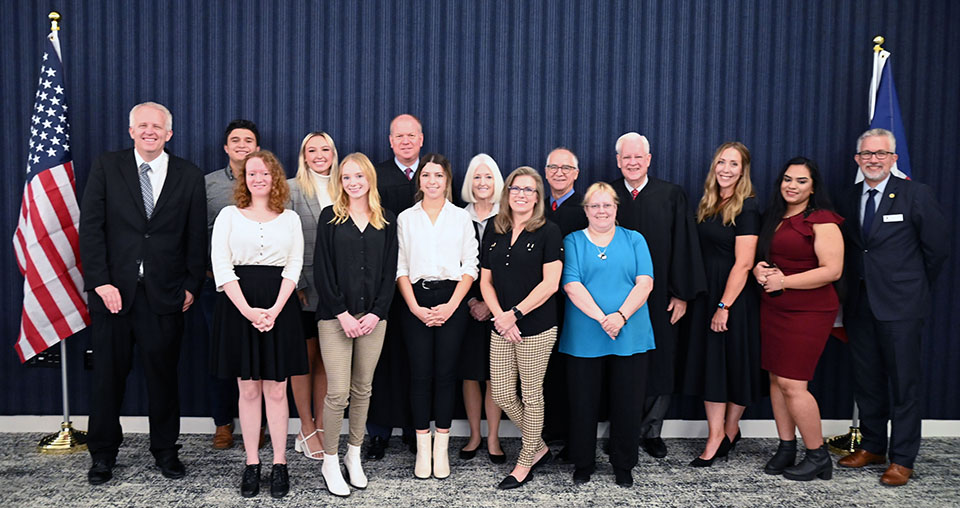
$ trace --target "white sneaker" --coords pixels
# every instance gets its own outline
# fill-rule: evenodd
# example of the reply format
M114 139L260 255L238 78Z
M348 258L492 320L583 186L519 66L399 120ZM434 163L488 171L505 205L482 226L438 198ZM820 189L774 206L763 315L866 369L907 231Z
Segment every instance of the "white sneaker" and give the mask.
M346 497L350 495L350 490L346 482L343 477L340 469L338 455L334 455L324 454L323 463L321 470L328 491L333 494L340 497Z
M360 451L361 447L348 444L346 453L343 462L347 470L350 485L358 489L363 489L367 487L368 481L362 468Z

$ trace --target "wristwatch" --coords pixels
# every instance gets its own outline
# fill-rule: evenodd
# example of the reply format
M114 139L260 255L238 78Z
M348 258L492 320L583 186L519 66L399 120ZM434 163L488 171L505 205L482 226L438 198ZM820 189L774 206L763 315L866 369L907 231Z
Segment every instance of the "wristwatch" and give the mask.
M520 321L519 320L524 317L524 314L515 306L514 305L511 309L515 316L516 320Z
M721 302L718 303L718 308L721 309L729 310L729 305L728 305L721 301Z

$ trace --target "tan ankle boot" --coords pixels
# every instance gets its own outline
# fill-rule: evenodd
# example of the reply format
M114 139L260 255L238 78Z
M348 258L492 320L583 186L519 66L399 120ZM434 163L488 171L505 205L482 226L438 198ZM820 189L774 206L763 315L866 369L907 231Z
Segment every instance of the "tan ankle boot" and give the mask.
M428 431L427 433L416 433L417 454L414 473L417 478L425 479L430 477L431 469L431 435Z
M435 478L442 479L450 476L450 470L448 454L449 433L443 433L437 432L434 437L433 456L433 474Z

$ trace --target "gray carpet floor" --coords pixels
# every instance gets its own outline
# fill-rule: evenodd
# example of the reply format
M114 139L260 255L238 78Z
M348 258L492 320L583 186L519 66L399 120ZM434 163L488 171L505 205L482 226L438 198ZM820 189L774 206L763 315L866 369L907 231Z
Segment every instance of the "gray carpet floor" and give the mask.
M238 488L244 458L239 442L231 450L217 451L209 447L210 435L183 435L181 457L187 468L187 478L169 481L159 474L148 451L148 436L141 434L127 435L111 482L95 488L86 482L89 454L41 455L35 449L41 434L0 434L0 508L41 507L177 507L280 506L290 508L312 506L397 507L574 506L752 506L939 507L960 505L960 438L930 438L923 441L914 479L906 486L892 489L878 483L884 467L874 466L859 470L836 468L831 481L795 482L762 473L761 468L776 445L775 439L743 439L728 461L706 469L689 468L686 463L699 453L703 440L668 439L669 456L658 461L641 453L640 462L634 471L635 486L628 490L615 485L608 460L598 449L598 469L591 482L581 486L572 485L572 465L551 464L539 471L531 482L517 490L499 491L494 487L513 467L509 465L492 465L483 452L470 461L460 461L455 454L466 438L451 439L452 476L444 480L416 480L412 474L414 458L395 437L383 460L364 463L370 486L343 499L327 494L320 471L320 464L292 451L292 436L289 440L288 462L291 475L291 493L281 501L270 498L266 480L257 499L240 498ZM502 440L509 461L515 459L520 445L518 438ZM261 451L266 477L271 455L269 446Z

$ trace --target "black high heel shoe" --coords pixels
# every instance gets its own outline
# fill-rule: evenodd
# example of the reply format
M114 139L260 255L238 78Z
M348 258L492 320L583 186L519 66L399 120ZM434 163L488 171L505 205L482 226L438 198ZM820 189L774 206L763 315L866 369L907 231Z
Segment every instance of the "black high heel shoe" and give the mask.
M738 431L737 433L731 441L730 451L731 453L734 449L736 445L741 439L742 437L740 429L738 427Z
M729 452L732 448L731 442L725 435L714 455L709 459L704 459L697 457L689 463L689 467L710 467L716 459L720 458L727 460Z

